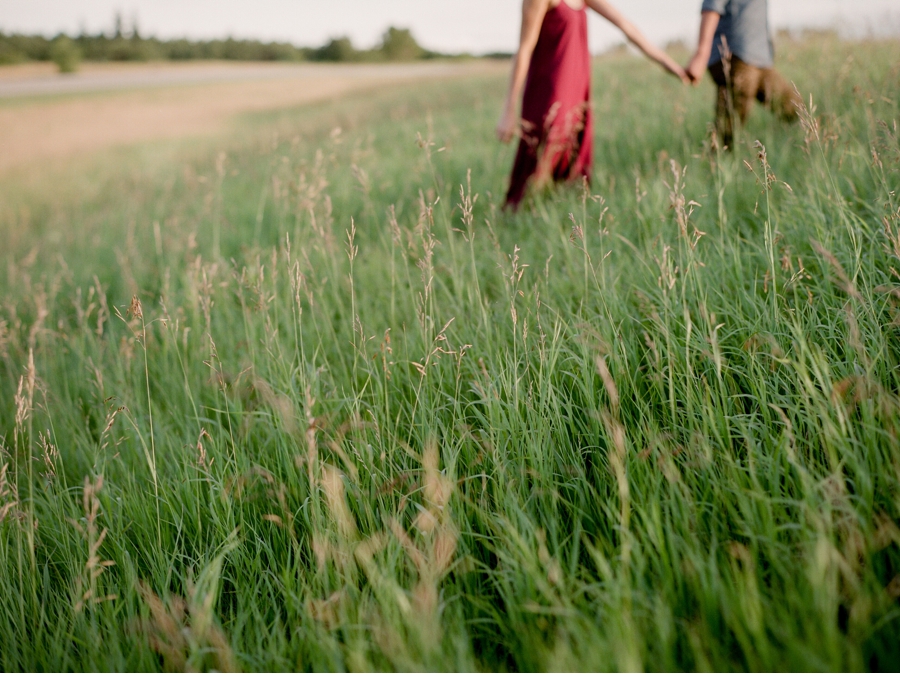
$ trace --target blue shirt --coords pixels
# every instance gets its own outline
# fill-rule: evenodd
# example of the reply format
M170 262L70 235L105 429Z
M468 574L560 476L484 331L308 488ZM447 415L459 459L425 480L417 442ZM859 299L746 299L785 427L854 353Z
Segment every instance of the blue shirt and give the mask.
M715 35L709 64L712 65L722 60L722 36L727 40L728 48L732 54L748 64L762 68L771 68L774 63L774 53L768 21L767 0L703 0L702 11L712 11L722 15Z

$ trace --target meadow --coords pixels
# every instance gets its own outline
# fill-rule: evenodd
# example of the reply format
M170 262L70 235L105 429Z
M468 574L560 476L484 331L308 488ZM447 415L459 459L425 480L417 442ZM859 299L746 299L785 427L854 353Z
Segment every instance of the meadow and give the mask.
M506 80L495 75L401 86L283 112L247 115L226 140L152 144L114 150L64 166L8 173L0 183L0 652L1 670L629 670L899 670L900 650L900 41L845 43L816 36L779 45L779 66L808 101L800 124L787 127L759 108L730 154L710 135L714 88L687 89L629 53L606 56L595 64L596 164L593 182L534 195L515 216L500 210L513 150L492 140Z

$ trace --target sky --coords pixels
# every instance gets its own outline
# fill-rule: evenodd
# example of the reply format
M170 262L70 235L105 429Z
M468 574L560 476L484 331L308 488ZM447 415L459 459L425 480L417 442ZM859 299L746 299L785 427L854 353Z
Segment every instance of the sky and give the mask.
M359 48L375 46L387 26L408 27L423 46L437 51L478 53L515 50L518 37L521 0L0 0L0 27L1 31L45 34L112 31L115 13L120 13L129 27L136 18L142 34L164 38L183 37L202 39L232 37L285 41L304 46L319 46L332 37L349 36ZM896 0L768 0L773 28L835 27L854 35L900 33L900 2ZM695 40L701 0L613 0L615 4L653 40L662 44L675 39ZM622 41L620 33L594 14L589 27L592 51L599 52Z

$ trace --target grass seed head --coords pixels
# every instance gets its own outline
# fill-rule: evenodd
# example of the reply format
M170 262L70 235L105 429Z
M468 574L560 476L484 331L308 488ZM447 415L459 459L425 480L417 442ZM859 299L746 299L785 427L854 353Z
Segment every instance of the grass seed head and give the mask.
M453 482L446 476L442 474L439 468L440 453L437 441L433 439L426 444L423 455L423 466L425 474L424 483L424 491L427 502L430 508L436 509L438 514L443 513L448 504L453 491Z
M141 619L134 624L135 630L145 636L151 648L164 659L165 667L172 672L189 672L199 669L223 672L238 672L239 668L229 643L224 633L211 619L209 612L211 608L207 597L196 597L197 589L191 587L189 602L172 593L165 602L145 583L139 580L136 587L150 613L150 619Z
M11 336L9 326L7 321L3 319L0 319L0 359L5 360L9 358L9 346L11 342Z
M311 599L307 601L306 606L307 613L315 620L321 623L328 630L334 630L340 625L341 621L342 607L346 593L342 590L335 592L325 600L315 599Z
M212 441L211 437L207 431L202 428L198 437L196 448L198 453L197 460L197 467L204 471L208 471L211 467L214 461L215 460L208 457L203 441L204 437Z
M328 507L333 519L337 525L340 535L346 540L355 540L358 534L356 524L346 500L346 494L343 479L343 475L334 465L326 464L322 468L322 476L320 484L325 494Z
M618 413L620 399L618 389L604 357L599 354L595 356L595 364L599 375L600 375L610 400L610 407L614 413Z
M74 604L74 613L80 613L88 606L114 600L118 597L114 594L100 595L98 580L105 569L116 564L110 560L101 560L100 549L109 532L106 528L99 530L97 523L100 507L99 494L103 487L103 476L99 475L93 482L87 475L84 480L82 503L84 513L83 524L73 521L69 521L82 536L87 546L87 559L81 572L76 581L76 600Z
M132 299L127 311L127 316L131 318L143 319L143 315L142 306L140 299L135 295Z
M55 479L57 471L56 464L59 458L59 452L55 445L50 440L50 430L45 433L39 431L39 444L42 450L42 457L45 467L45 477L49 480Z
M8 479L8 474L9 464L4 464L0 469L0 523L1 525L8 516L18 517L21 515L17 508L18 502L18 496L16 484Z

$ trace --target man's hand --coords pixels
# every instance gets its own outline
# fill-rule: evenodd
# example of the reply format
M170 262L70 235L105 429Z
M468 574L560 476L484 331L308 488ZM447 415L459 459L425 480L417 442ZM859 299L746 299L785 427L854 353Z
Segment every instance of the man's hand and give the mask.
M692 83L695 87L699 84L707 68L709 56L705 55L700 52L697 52L686 67L686 72Z
M713 42L721 17L716 11L702 11L701 16L700 32L697 50L686 68L687 75L695 86L699 84L707 67L712 49Z

